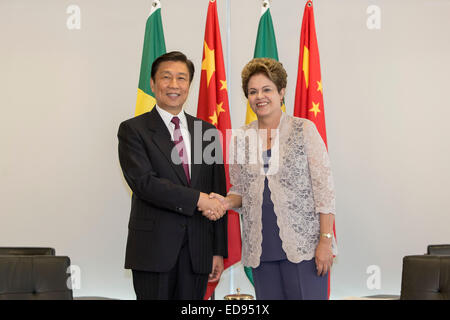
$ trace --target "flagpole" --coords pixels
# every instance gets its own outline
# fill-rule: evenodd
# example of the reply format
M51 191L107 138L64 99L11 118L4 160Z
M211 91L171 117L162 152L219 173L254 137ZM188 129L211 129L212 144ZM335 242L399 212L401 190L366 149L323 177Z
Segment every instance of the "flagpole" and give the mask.
M228 101L232 101L232 91L230 83L231 83L231 76L230 78L231 70L230 62L231 52L231 14L231 0L226 0L226 25L227 27L226 34L227 52L225 60L226 68L226 75L228 91ZM229 281L230 289L230 293L234 293L234 264L230 268L230 277ZM231 118L231 108L229 108L230 116Z

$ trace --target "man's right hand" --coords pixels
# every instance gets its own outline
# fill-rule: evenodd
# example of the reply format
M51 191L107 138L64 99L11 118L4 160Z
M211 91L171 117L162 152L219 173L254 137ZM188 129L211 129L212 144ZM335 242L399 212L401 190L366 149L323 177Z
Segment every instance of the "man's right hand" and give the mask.
M211 199L215 199L219 200L222 205L226 211L232 209L232 205L230 199L219 194L212 192L209 194L209 198Z
M197 205L198 206L198 210L202 212L203 215L207 218L213 221L220 219L225 213L227 211L218 199L210 198L208 194L201 192L200 195Z

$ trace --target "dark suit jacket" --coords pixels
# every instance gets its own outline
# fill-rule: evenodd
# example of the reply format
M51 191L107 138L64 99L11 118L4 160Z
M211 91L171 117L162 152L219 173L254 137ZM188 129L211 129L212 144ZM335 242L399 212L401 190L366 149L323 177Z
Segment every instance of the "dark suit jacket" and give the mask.
M211 273L213 255L227 256L227 215L215 222L208 220L196 209L200 191L206 193L214 192L226 195L226 182L223 164L208 164L202 159L200 165L191 160L191 183L189 187L181 164L175 164L171 159L172 150L175 145L166 126L155 107L152 111L120 123L118 134L119 144L119 158L124 176L133 193L132 198L125 262L125 268L153 272L167 272L175 265L185 234L187 234L193 269L196 273ZM194 133L194 122L200 121L202 137L204 131L215 127L206 122L186 114L191 140L191 158L194 157L195 150L204 150L211 141L204 141L199 135L200 131ZM221 148L215 149L222 156Z

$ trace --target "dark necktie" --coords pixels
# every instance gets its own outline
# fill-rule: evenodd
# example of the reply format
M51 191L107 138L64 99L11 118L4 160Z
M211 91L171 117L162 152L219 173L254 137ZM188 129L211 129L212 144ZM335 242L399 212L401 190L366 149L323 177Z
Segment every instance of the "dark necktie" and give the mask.
M174 141L180 158L182 163L185 174L187 179L188 185L190 185L190 178L188 160L186 149L181 132L180 125L180 119L177 117L173 117L171 121L175 126L174 135Z

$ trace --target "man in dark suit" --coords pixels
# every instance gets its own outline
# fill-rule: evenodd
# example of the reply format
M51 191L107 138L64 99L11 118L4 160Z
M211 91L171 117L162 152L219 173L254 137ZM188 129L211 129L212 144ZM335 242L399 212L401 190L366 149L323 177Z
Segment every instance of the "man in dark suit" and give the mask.
M202 299L205 293L208 281L218 281L223 270L223 258L227 256L227 216L221 204L217 199L210 199L208 195L212 192L226 195L226 184L223 160L213 163L204 158L203 150L212 142L202 140L205 130L217 130L210 124L185 113L183 109L194 73L194 64L179 52L171 52L163 55L153 62L151 76L151 87L156 99L156 106L150 112L122 122L118 130L120 163L125 178L133 193L126 251L125 268L132 269L134 288L138 299ZM215 142L219 147L207 148L218 153L210 156L215 159L222 159L220 141L217 135Z

